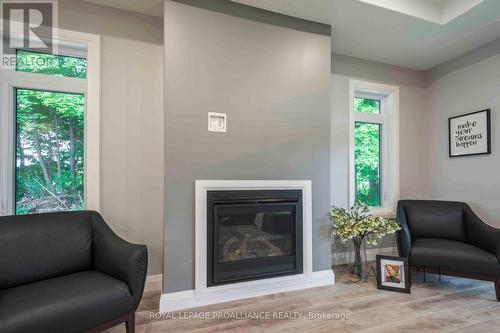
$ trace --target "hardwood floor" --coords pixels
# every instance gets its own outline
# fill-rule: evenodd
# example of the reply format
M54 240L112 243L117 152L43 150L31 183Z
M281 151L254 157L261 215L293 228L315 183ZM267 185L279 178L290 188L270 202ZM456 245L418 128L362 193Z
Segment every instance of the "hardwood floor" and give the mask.
M442 282L422 282L421 276L412 286L411 295L393 292L377 290L375 277L370 277L367 282L350 283L345 266L337 266L335 270L337 280L334 286L317 288L271 295L208 306L196 309L197 313L212 312L236 315L244 312L248 316L264 312L275 313L289 311L289 315L303 314L301 318L291 319L239 319L235 318L223 319L151 319L149 314L157 312L160 295L160 290L146 291L136 317L136 333L175 332L250 332L367 332L452 332L456 333L491 332L500 332L500 302L496 302L493 283L473 280L446 277ZM310 313L319 316L324 315L345 314L346 319L308 318ZM125 332L124 324L107 331L109 333L120 333ZM429 280L438 278L428 275ZM173 314L179 316L183 312Z

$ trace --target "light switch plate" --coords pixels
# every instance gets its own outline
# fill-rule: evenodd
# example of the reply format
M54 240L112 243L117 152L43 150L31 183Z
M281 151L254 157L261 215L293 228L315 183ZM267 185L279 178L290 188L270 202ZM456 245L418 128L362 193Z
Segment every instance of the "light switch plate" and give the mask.
M208 115L208 131L213 132L226 132L226 128L227 116L225 113L219 113L209 112Z

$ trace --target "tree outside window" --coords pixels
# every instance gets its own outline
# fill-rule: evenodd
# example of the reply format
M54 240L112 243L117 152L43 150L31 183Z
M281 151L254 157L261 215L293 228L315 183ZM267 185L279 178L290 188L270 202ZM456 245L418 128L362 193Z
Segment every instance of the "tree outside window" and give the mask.
M19 88L15 90L16 131L15 204L16 214L83 209L84 205L84 130L85 96L80 94ZM18 71L81 78L86 78L86 59L63 56L48 55L21 50L17 52L18 60Z
M381 194L381 129L382 125L374 123L362 122L355 122L354 146L355 186L355 193L356 199L362 203L372 207L378 207L382 205ZM361 98L355 98L355 111L361 113L380 114L380 101L371 99Z

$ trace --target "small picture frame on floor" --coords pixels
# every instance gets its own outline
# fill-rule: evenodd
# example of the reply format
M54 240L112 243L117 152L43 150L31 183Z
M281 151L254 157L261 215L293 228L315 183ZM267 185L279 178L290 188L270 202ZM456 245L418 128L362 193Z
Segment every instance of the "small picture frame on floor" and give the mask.
M403 257L398 257L378 255L376 256L377 276L377 288L383 290L393 291L405 293L410 293L411 282L410 280L408 259Z

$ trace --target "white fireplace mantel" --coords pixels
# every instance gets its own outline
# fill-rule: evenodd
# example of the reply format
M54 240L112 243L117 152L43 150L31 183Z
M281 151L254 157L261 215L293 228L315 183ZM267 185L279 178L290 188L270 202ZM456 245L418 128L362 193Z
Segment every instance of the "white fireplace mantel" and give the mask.
M162 294L160 302L160 312L168 312L234 300L294 290L303 289L334 284L334 275L332 270L319 271L313 272L312 265L312 194L311 181L307 180L196 180L195 193L195 289L172 293ZM207 191L214 190L293 190L302 190L303 228L303 273L300 274L241 282L224 285L207 287L207 258L206 254L207 244Z

